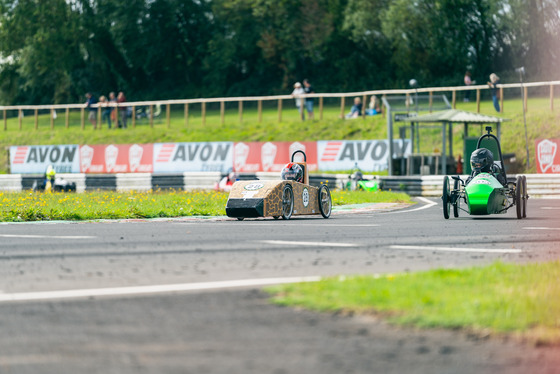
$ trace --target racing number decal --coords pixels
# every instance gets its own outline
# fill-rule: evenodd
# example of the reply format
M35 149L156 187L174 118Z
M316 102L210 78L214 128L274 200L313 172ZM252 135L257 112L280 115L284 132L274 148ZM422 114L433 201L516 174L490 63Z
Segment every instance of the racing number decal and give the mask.
M485 179L481 179L474 181L473 185L474 184L484 184L489 185L491 184L490 181L489 181Z
M249 191L253 191L261 189L264 187L264 184L260 183L253 183L246 185L244 188Z
M307 188L305 186L303 189L302 196L302 200L304 207L307 207L309 203L309 192Z

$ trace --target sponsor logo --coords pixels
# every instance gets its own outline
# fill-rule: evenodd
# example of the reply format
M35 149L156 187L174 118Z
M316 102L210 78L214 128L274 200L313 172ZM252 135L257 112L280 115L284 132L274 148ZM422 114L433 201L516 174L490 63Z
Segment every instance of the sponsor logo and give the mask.
M234 147L234 169L236 170L240 170L246 165L248 156L249 156L250 147L247 145L243 143L237 143Z
M362 141L318 141L319 161L319 168L323 170L342 170L356 168L364 170L380 171L388 168L390 152L389 142L385 140L366 140ZM393 153L392 157L406 157L410 154L411 146L410 140L406 139L404 140L394 140L392 149Z
M328 141L323 151L321 157L321 162L344 161L362 161L370 159L374 161L378 161L385 160L388 155L388 143L385 141L358 141L332 142ZM404 142L398 141L393 141L394 149L394 156L402 156L406 154L411 141L405 140Z
M337 157L338 154L342 146L343 142L337 141L339 142L328 142L322 155L321 160L323 162L336 161Z
M557 144L547 139L546 139L538 143L537 148L537 155L541 170L544 173L549 169L553 168L554 164L554 159L556 155L557 149Z
M166 144L162 144L161 148L156 159L156 162L160 162L165 163L170 161L173 154L175 150L176 144L174 143L170 143Z
M80 164L82 173L110 173L149 172L153 172L153 162L154 156L152 144L146 144L142 145L136 144L131 145L85 145L80 147L80 152L81 160Z
M220 160L221 161L226 160L228 155L230 145L228 144L198 143L178 143L175 154L174 155L172 161L184 161L182 162L198 160L203 162Z
M133 144L129 149L129 160L130 172L134 172L138 171L140 166L143 153L143 148L137 144Z
M80 152L81 170L85 172L85 171L89 170L92 164L92 162L94 154L94 149L87 145L85 145L80 147Z
M9 152L10 164L12 173L44 173L48 165L52 165L56 172L76 172L79 166L80 159L77 145L54 145L28 146L14 146L10 147Z
M107 172L111 172L115 171L115 167L116 167L119 150L117 146L111 145L110 145L105 148L105 160L106 168Z
M304 206L307 207L309 204L309 193L308 189L304 187L302 194L302 201Z
M378 161L386 157L388 146L385 142L347 142L344 147L338 160L357 160L361 161L366 159L368 155L373 161Z
M233 143L229 142L191 142L187 143L157 143L153 145L153 171L157 173L162 172L208 171L217 171L224 172L233 166L232 155L233 157ZM144 145L143 162L146 162L147 150ZM143 165L140 165L139 171L142 171Z
M261 159L263 170L264 171L270 171L273 166L274 166L274 162L276 158L278 147L272 143L268 142L264 144L263 144L261 148Z
M29 147L25 146L21 146L16 148L15 157L14 155L13 162L15 164L24 164Z
M260 183L253 183L246 185L244 188L249 191L253 191L261 189L264 187L264 184Z
M30 146L26 147L18 147L14 161L17 157L18 163L48 163L52 164L61 163L72 163L75 157L77 148L76 146Z

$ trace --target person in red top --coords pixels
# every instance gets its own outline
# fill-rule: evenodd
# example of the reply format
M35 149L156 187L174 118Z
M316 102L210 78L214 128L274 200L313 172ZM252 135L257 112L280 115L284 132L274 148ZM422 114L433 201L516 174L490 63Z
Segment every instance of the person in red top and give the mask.
M237 176L233 169L229 169L227 175L221 179L219 183L216 184L215 189L215 190L228 192L231 191L233 185L237 179Z
M126 102L126 98L123 92L122 91L118 93L117 99L119 114L119 121L118 126L119 128L124 127L122 128L127 128L127 106L122 104Z
M459 154L457 158L457 162L456 173L458 174L462 174L463 172L463 163L462 156Z

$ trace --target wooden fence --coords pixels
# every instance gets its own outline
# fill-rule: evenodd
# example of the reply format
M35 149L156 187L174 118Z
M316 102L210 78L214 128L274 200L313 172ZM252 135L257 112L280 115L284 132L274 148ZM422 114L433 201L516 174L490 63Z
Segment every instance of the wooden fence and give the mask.
M154 110L165 108L165 120L168 128L170 126L171 110L171 105L184 105L184 123L187 127L189 123L189 106L200 103L202 125L206 123L207 112L206 108L208 103L220 103L220 118L222 125L225 120L225 103L238 102L239 122L243 122L244 102L256 102L258 121L262 121L263 101L277 101L278 122L282 122L283 100L295 100L292 95L279 95L275 96L244 97L212 98L128 102L124 105L132 108L132 113L135 113L137 107L147 107L149 126L154 127ZM410 96L419 93L428 93L430 98L435 93L450 92L452 107L456 108L457 93L463 91L476 91L477 112L480 112L481 92L490 88L486 85L472 85L472 86L442 87L435 87L411 89L377 90L346 93L325 93L309 94L304 97L318 98L318 119L322 120L324 116L324 98L340 98L340 117L345 115L345 99L351 97L363 97L364 107L366 103L366 97L373 95L379 96L400 95ZM3 113L4 130L8 130L8 111L17 111L19 129L22 130L23 111L34 111L35 129L38 129L38 121L39 111L50 111L50 126L53 130L55 121L58 115L56 111L64 111L65 127L69 127L70 109L80 109L80 118L81 128L85 129L86 115L86 108L84 104L59 104L57 105L38 105L0 106ZM533 82L521 84L503 84L499 86L500 92L501 108L504 108L504 89L511 89L523 90L524 106L527 111L528 88L539 87L549 90L550 110L554 110L555 87L560 85L560 81L552 81L550 82ZM102 109L108 106L119 108L117 104L97 104L92 107L97 108L97 128L101 128ZM136 117L134 114L131 119L131 126L136 128Z

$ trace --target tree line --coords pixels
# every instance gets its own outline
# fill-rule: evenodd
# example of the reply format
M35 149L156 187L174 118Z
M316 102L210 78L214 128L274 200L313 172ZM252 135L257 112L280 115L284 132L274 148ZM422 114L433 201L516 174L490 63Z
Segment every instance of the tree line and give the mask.
M125 91L129 100L285 94L291 92L294 82L309 78L318 92L343 92L390 88L407 88L409 79L414 78L423 86L461 85L465 71L470 70L476 83L485 83L491 72L518 82L514 68L524 66L529 80L560 79L560 0L0 0L0 105L70 103L82 101L85 92L103 93Z

